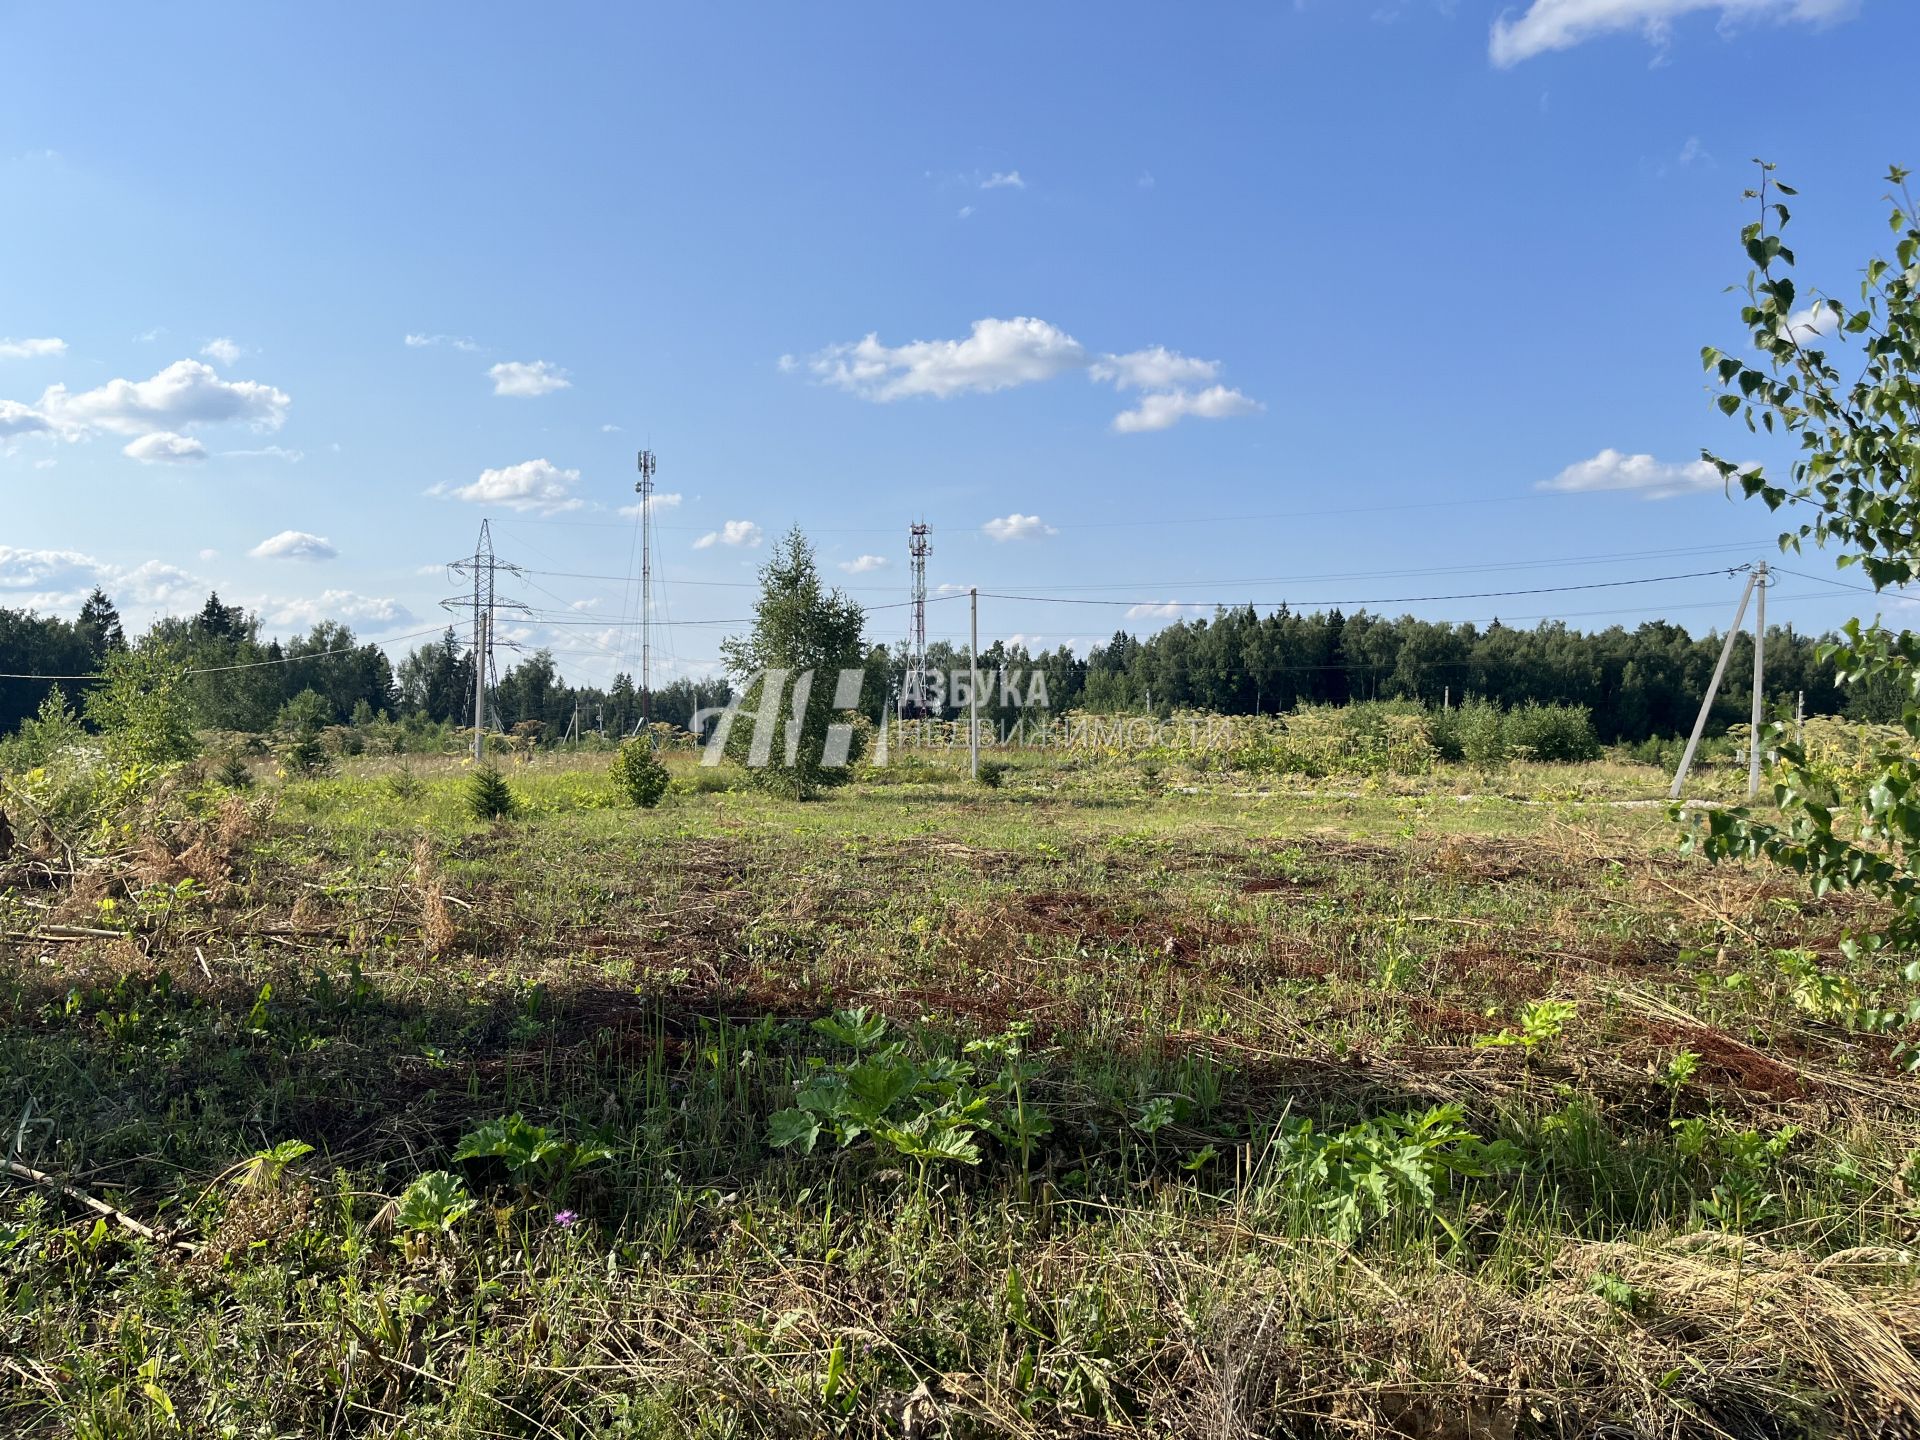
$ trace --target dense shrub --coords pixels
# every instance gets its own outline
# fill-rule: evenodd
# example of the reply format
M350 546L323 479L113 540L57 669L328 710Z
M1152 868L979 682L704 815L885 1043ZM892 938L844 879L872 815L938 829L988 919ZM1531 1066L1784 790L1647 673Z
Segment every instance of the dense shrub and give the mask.
M1565 763L1597 759L1601 748L1592 724L1590 712L1584 707L1557 704L1547 705L1529 703L1509 711L1504 718L1504 735L1508 754L1546 762Z
M636 737L622 744L610 767L611 778L623 796L632 804L641 808L654 808L664 795L670 782L669 772L657 756L649 739Z
M1508 750L1503 716L1498 706L1484 699L1470 699L1462 704L1458 721L1461 759L1467 763L1478 766L1495 766L1505 762Z

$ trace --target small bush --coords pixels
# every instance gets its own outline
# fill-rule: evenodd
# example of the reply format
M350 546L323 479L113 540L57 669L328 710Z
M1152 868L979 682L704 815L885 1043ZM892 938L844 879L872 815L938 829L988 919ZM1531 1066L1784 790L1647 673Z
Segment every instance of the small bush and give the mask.
M978 774L979 783L986 788L995 789L1000 788L1011 768L1007 762L998 760L982 760L979 765Z
M483 820L508 818L517 812L519 805L517 796L496 767L489 765L475 769L470 776L464 797L467 810L473 818Z
M658 804L668 788L671 778L667 769L655 753L649 739L635 738L622 744L611 765L611 774L616 786L630 803L641 808L652 808Z
M1528 703L1508 712L1504 721L1505 738L1510 752L1523 752L1532 760L1558 763L1580 762L1598 758L1601 748L1593 729L1590 712L1582 706Z
M1470 765L1489 767L1503 764L1509 755L1502 714L1498 706L1484 699L1468 699L1458 709L1457 729L1460 758Z

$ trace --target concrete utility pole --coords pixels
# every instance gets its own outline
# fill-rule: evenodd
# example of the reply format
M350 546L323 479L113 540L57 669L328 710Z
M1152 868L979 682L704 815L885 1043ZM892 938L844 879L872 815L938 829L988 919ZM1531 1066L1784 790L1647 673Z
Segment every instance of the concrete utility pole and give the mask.
M642 539L641 623L642 635L641 722L652 743L651 712L651 503L656 465L654 454L648 449L637 452L640 478L634 489L640 495Z
M1670 788L1670 799L1678 800L1702 735L1712 706L1727 668L1734 642L1740 632L1748 603L1756 588L1756 583L1766 570L1762 561L1756 572L1750 573L1740 597L1733 622L1727 634L1699 712ZM1756 687L1756 715L1758 707L1758 691Z
M474 646L474 674L472 758L476 764L482 762L485 706L485 682L486 674L485 657L487 646L487 617L483 611L476 615L476 628Z
M969 692L970 728L970 772L973 779L978 780L979 766L978 694L979 689L978 646L978 587L970 587L970 674L971 680Z
M1770 583L1767 561L1759 562L1755 576L1756 606L1751 718L1749 741L1749 799L1756 797L1759 791L1761 778L1761 734L1764 717L1764 655L1766 628L1766 607L1765 596Z

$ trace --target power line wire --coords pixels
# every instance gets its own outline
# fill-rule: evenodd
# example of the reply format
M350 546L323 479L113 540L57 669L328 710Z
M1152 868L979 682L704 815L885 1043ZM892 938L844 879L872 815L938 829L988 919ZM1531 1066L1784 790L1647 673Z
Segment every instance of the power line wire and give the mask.
M1500 598L1606 589L1743 573L1752 567L1744 565L1703 571L1568 585L1494 591L1388 597L1265 601L1184 601L1121 599L1010 594L982 591L980 597L1030 603L1166 607L1170 605L1195 609L1277 608L1282 605L1308 607L1390 605L1476 599Z

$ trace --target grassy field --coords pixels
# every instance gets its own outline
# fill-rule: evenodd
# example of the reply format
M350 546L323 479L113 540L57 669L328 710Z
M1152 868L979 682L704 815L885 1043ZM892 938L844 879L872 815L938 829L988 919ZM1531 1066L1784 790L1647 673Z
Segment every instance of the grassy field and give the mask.
M0 1184L0 1431L89 1437L829 1435L1767 1436L1908 1434L1920 1423L1920 1294L1913 1285L1920 1086L1840 1020L1880 987L1836 951L1857 901L1808 899L1790 877L1682 856L1659 772L1622 763L1271 783L1108 758L1022 757L995 789L968 784L954 757L920 755L816 803L783 803L684 764L658 811L618 808L598 760L542 760L511 773L526 813L492 825L464 819L457 761L354 760L335 777L190 797L103 857L25 853L0 866L0 1104L21 1175Z

